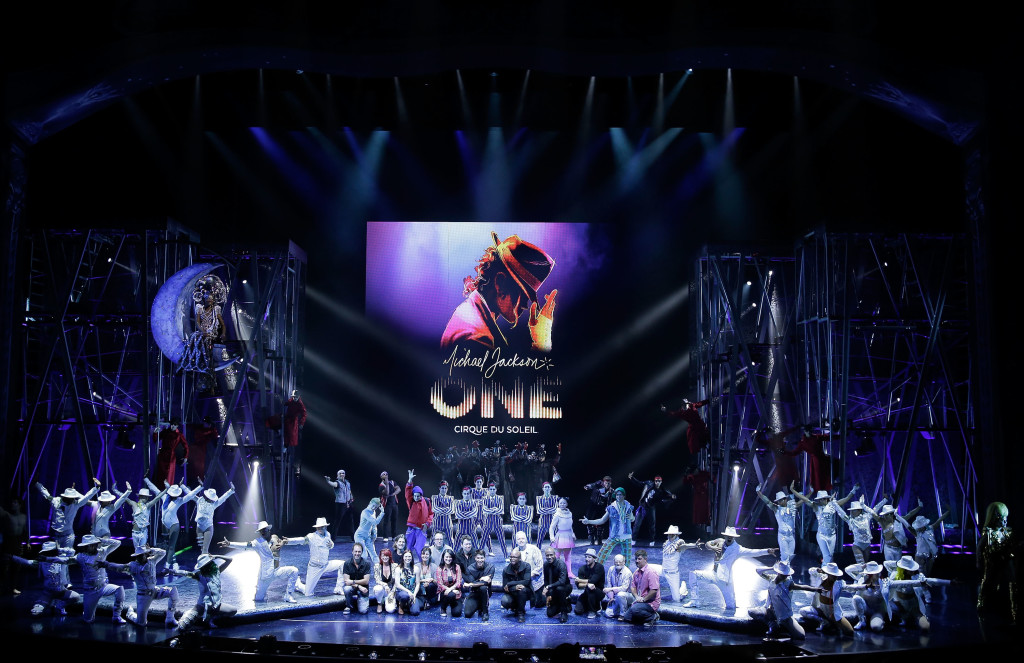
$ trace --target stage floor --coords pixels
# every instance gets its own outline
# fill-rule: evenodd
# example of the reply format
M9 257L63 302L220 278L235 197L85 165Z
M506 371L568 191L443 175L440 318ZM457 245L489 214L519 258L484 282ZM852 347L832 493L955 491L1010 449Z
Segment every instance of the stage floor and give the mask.
M255 604L252 600L257 562L254 552L229 551L234 560L224 575L224 602L239 609L235 618L224 620L219 628L202 632L218 639L256 640L269 635L281 642L310 644L302 652L313 655L317 646L344 645L363 648L384 647L469 649L482 643L492 649L547 650L567 643L614 646L620 650L674 648L688 645L702 648L764 646L763 629L748 619L745 607L756 604L766 584L752 571L762 560L742 560L736 568L738 610L726 614L721 596L714 588L700 593L703 601L688 609L670 600L668 588L663 585L662 619L658 625L648 628L621 623L601 615L592 620L571 613L566 625L548 617L540 610L529 610L526 623L519 623L499 607L499 593L491 598L489 623L461 618L442 618L435 607L417 615L377 614L374 604L367 615L342 614L339 598L331 594L334 577L322 579L313 598L296 594L297 604L283 602L281 585L272 586L267 603ZM871 655L913 650L982 647L1008 642L1014 633L1006 629L986 629L973 608L974 584L962 581L949 586L946 600L930 605L933 628L928 634L896 627L882 634L860 631L851 639L809 631L806 640L787 643L792 655ZM110 623L109 599L103 601L95 623L87 625L78 617L32 619L26 615L32 592L27 592L13 604L16 616L3 622L8 636L22 633L56 639L165 645L178 634L165 629L154 613L149 628L117 627ZM710 565L710 553L690 550L682 555L681 574ZM198 584L180 577L175 581L181 595L179 610L187 609L195 602ZM296 565L303 576L307 551L302 547L285 547L281 563ZM337 543L331 557L348 557L352 543ZM181 568L191 568L196 554L192 550L179 554ZM572 559L574 567L582 563L587 544L576 547ZM661 549L646 547L651 563L661 564ZM800 575L811 562L810 557L793 561ZM805 605L810 597L795 591L794 604ZM497 576L505 561L493 556ZM126 605L134 603L134 590L127 589ZM111 579L122 583L129 579L118 576ZM850 614L849 598L842 601ZM242 641L240 648L256 646Z

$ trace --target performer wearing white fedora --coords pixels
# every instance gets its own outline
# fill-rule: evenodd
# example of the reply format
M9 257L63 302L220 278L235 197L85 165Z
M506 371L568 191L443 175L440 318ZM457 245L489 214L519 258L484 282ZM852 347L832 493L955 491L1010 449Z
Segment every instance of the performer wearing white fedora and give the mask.
M702 584L712 584L720 590L725 602L725 610L735 610L736 604L732 578L732 566L739 557L750 557L768 555L778 555L779 548L749 549L735 542L739 535L735 527L729 526L724 531L721 538L706 542L705 547L715 553L713 568L690 572L690 581L691 600L684 604L684 607L692 607L698 600L699 590Z
M763 605L751 607L747 613L753 620L766 622L769 627L769 637L774 637L781 629L785 629L792 638L805 639L805 631L793 615L791 590L799 590L817 592L816 588L795 583L792 578L793 570L787 562L780 561L771 567L760 567L755 570L761 577L769 581L766 600Z
M235 492L234 484L230 482L228 491L218 498L215 488L206 488L196 499L196 512L195 519L197 530L197 537L201 547L201 554L209 554L209 548L213 533L213 513L220 506Z
M232 542L224 538L220 545L237 549L254 549L260 557L260 565L254 598L256 602L265 601L269 586L276 580L284 580L286 584L284 596L284 600L290 603L296 602L292 594L296 589L304 592L304 586L298 579L298 569L293 566L280 566L279 549L285 545L296 545L304 542L302 538L283 539L271 534L271 525L265 521L260 521L256 528L258 536L249 542Z
M769 500L761 491L762 486L757 486L756 493L766 506L774 512L777 523L777 535L780 551L780 558L782 562L790 563L795 552L796 537L795 520L798 505L795 499L781 490L777 491L773 500Z
M703 546L701 542L689 543L679 537L680 531L677 525L671 525L664 533L667 539L663 545L662 564L662 578L668 583L672 600L677 601L688 593L684 583L681 588L679 572L679 564L682 551Z
M808 570L812 585L817 587L811 606L806 606L800 609L799 613L802 620L817 625L818 630L835 629L839 630L842 635L852 636L855 630L845 616L839 602L840 596L844 589L845 585L842 579L843 573L833 561L820 567L812 567Z
M856 484L847 496L838 500L825 490L819 490L811 501L796 489L793 483L791 483L791 491L798 500L812 507L817 519L817 531L816 538L821 553L822 565L826 565L832 561L837 543L838 520L842 511L841 507L852 499L855 493L860 487Z
M325 517L318 517L314 525L314 531L299 539L288 539L288 541L296 541L309 547L310 555L305 578L304 596L312 596L316 586L322 576L333 573L337 574L337 580L333 593L339 595L343 593L341 570L345 561L340 559L329 560L329 554L334 545L333 536L326 530L329 525Z

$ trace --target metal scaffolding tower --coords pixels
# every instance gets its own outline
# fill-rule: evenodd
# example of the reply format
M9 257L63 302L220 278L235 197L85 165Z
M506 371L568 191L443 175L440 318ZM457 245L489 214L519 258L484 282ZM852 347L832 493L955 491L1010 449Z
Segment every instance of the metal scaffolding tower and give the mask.
M787 411L795 399L791 344L794 334L793 258L706 248L697 262L696 288L700 303L697 312L697 348L691 364L698 368L698 399L710 399L704 415L712 434L710 443L699 462L715 476L717 495L713 495L712 531L739 523L745 511L743 504L753 499L752 481L754 486L765 483L773 468L755 442L755 432L767 425L777 429L790 419Z
M259 516L285 521L290 518L295 470L267 422L278 416L287 393L301 381L305 255L296 245L236 248L215 255L199 245L197 235L172 222L150 229L35 230L22 241L22 325L14 343L21 376L14 391L20 445L9 448L3 477L13 493L26 497L37 481L56 495L71 484L84 489L95 475L107 487L128 481L137 489L154 471L159 423L180 418L191 443L190 426L208 415L219 429L219 441L207 461L206 485L219 487L233 481L253 489L259 481L262 506L257 500L235 501L237 520ZM214 351L225 359L218 366L216 387L210 394L198 394L193 375L179 371L160 351L151 332L152 303L159 289L175 274L203 263L210 265L203 273L217 273L229 286L225 310L226 342ZM46 532L45 513L28 512L32 533ZM198 483L186 463L181 470L190 485ZM264 468L254 475L251 460L262 459Z
M825 448L833 489L844 494L857 482L871 504L888 495L905 512L922 498L929 518L948 508L953 512L944 535L964 545L977 531L973 445L968 247L961 236L834 234L818 231L805 235L792 257L707 249L697 262L698 342L693 363L698 369L697 398L711 398L705 414L713 439L700 461L717 479L713 530L729 525L775 527L771 515L765 515L753 489L759 486L770 497L799 475L797 486L807 494L808 462L804 453L792 451L802 425L829 435ZM799 524L804 533L814 524L807 516ZM974 524L950 533L961 522Z
M820 230L807 235L797 248L801 376L800 405L813 421L832 423L831 452L837 486L859 482L872 504L886 494L907 511L922 497L930 518L949 508L952 515L945 525L974 522L959 528L959 543L974 539L977 530L976 475L973 463L973 391L971 385L971 306L968 274L969 246L962 235L840 234Z

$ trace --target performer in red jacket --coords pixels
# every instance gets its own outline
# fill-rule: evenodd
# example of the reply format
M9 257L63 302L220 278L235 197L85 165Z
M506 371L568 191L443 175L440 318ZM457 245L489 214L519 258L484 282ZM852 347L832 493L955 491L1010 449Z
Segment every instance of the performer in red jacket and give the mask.
M159 433L160 446L157 456L157 464L154 470L154 483L161 485L165 482L169 484L175 484L176 464L178 460L185 461L189 455L189 446L184 436L180 430L180 420L174 418L170 425Z
M804 426L804 435L793 450L783 452L787 455L795 456L801 453L806 453L808 462L808 481L814 491L831 491L833 487L831 479L831 470L832 458L825 451L824 443L830 439L830 433L813 434L813 428L809 424Z
M708 404L709 400L705 400L697 402L691 402L684 398L680 409L670 411L662 404L661 411L672 417L681 419L689 423L686 431L687 445L691 455L697 455L710 441L710 433L708 427L697 410L701 407Z
M424 499L422 489L418 486L413 486L414 470L408 470L408 481L405 487L405 496L409 512L407 520L406 543L408 549L413 551L414 559L418 559L422 549L427 543L427 529L432 526L434 514L431 501Z
M299 395L298 390L293 390L290 399L285 403L284 424L284 442L286 447L297 447L299 439L299 433L306 421L307 411L305 406Z

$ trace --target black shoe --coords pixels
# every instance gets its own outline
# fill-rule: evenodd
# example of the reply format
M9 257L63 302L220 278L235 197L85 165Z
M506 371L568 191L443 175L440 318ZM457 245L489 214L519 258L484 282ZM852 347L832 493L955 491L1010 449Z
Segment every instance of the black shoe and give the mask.
M489 615L488 613L484 613L481 617L481 621L484 622L488 622L489 620Z
M568 619L568 617L567 613L561 613L559 618L559 622L562 623L566 623Z

